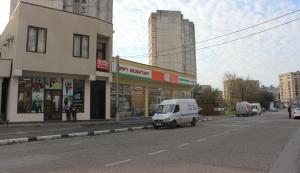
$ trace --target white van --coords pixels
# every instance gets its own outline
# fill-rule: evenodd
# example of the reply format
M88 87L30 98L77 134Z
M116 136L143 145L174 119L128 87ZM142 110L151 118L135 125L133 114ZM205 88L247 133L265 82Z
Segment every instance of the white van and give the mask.
M254 114L252 113L251 104L247 102L239 102L237 103L236 104L236 115L239 116L248 116Z
M251 103L251 108L253 113L257 115L260 115L261 113L262 112L260 103Z
M178 125L185 124L190 124L194 127L199 119L198 108L196 101L194 100L196 99L173 99L171 100L165 100L161 102L156 111L156 112L152 118L154 128L156 129L163 126L169 126L173 128L177 127Z

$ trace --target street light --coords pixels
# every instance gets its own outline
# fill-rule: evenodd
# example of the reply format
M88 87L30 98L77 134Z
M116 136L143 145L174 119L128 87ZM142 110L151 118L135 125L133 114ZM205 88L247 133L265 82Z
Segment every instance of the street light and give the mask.
M116 69L117 67L116 72L116 86L117 84L116 88L117 86L116 91L117 89L116 94L116 121L120 121L119 106L119 57L117 54L116 59Z

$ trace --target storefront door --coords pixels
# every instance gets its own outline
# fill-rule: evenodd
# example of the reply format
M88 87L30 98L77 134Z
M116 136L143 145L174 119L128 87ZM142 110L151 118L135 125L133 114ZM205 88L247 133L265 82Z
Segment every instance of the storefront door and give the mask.
M60 90L46 90L45 93L45 97L44 114L44 119L47 120L62 120L62 91Z

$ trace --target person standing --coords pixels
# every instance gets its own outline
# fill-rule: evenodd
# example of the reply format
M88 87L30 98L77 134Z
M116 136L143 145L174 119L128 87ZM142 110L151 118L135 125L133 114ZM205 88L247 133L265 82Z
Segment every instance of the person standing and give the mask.
M288 106L289 119L291 119L291 105Z
M71 111L73 121L76 121L77 119L76 115L77 111L75 107L74 107L72 103L70 107L70 113Z

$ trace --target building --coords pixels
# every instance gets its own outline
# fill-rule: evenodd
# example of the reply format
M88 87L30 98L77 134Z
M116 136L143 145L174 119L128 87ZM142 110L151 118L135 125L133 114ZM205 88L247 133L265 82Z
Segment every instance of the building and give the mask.
M195 38L195 31L194 24L187 19L184 19L180 11L167 11L159 10L155 13L151 13L149 20L148 28L149 36L149 64L151 65L173 70L189 74L196 75L196 61Z
M20 1L15 7L10 17L10 19L2 35L2 54L0 62L0 78L3 82L2 93L7 93L2 99L2 103L6 104L1 109L2 115L2 121L17 122L27 122L57 120L66 120L65 110L72 104L77 108L79 120L102 119L111 119L110 106L110 92L112 78L110 66L112 54L112 45L113 27L112 23L93 17L72 13L56 8L52 8Z
M280 92L280 96L281 102L290 103L294 103L299 104L300 102L300 71L296 71L298 72L291 72L279 75L279 79L280 85L279 83Z
M60 10L62 10L82 15L86 15L92 17L93 17L112 23L113 0L22 0L22 1L46 7L54 8ZM11 0L10 15L12 15L15 8L17 4L20 0Z
M179 98L192 98L192 90L196 83L196 77L193 75L186 74L157 67L134 62L123 59L119 59L119 75L117 75L117 65L118 59L113 57L112 67L113 77L113 81L111 89L111 106L112 118L116 117L116 108L117 92L119 89L119 108L120 116L123 117L152 116L154 112L160 102L166 99ZM117 81L119 88L117 91Z

